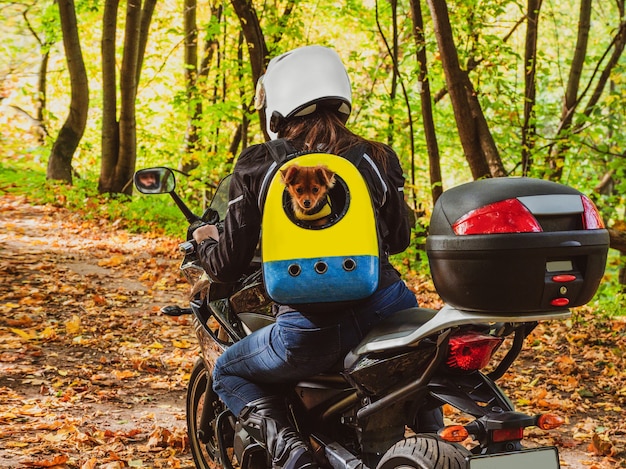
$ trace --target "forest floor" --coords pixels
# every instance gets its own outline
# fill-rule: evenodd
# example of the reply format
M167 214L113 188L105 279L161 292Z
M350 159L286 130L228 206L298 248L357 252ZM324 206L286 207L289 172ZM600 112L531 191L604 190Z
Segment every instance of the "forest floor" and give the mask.
M7 468L194 468L188 446L185 418L185 386L198 352L188 317L173 319L158 312L166 304L184 304L188 288L178 274L177 241L155 236L130 234L114 223L91 219L54 206L31 206L25 198L0 193L0 467ZM568 321L541 324L527 340L525 352L499 382L519 410L531 413L554 411L567 418L564 426L554 431L527 430L526 437L533 444L558 446L563 469L598 469L626 467L626 426L623 422L626 406L626 322L623 318L603 319L582 308ZM410 278L409 283L424 306L439 306L430 284Z

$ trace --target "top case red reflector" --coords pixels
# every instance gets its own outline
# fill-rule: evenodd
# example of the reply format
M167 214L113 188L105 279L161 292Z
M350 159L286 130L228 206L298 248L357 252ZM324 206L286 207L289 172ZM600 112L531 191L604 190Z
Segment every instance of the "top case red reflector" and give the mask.
M567 274L560 274L558 275L554 275L552 278L553 281L559 283L564 283L571 282L577 279L575 275Z
M556 298L551 301L551 305L558 307L563 307L568 305L570 301L568 298L562 297L560 298Z

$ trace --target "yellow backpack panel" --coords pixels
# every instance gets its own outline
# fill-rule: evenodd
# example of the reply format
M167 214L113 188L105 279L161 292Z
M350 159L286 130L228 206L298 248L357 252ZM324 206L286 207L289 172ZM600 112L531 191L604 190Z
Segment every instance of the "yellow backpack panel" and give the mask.
M270 297L278 303L287 304L319 303L356 300L368 297L377 289L379 272L379 247L374 208L365 180L355 165L347 159L340 156L323 153L311 153L298 156L283 163L270 181L263 209L261 246L265 286ZM322 226L313 226L304 221L296 219L291 208L291 199L281 178L281 171L294 164L312 167L324 165L335 173L336 183L330 194L333 212L328 222Z

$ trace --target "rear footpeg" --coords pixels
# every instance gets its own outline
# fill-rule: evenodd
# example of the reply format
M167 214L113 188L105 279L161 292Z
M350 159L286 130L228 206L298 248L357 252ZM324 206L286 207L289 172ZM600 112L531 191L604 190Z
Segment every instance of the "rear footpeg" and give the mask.
M191 308L182 308L178 306L174 305L169 305L169 306L162 307L161 312L167 316L176 317L184 315L192 314L192 312Z

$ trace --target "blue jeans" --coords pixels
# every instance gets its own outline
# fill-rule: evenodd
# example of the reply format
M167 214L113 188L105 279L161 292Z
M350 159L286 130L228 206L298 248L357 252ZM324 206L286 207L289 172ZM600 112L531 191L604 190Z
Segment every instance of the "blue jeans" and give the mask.
M354 348L375 325L395 312L418 305L415 297L402 280L374 293L366 302L353 308L328 314L308 315L293 311L280 314L275 323L257 331L229 347L218 359L213 372L213 388L234 415L238 416L245 405L254 400L276 394L285 383L294 382L329 370L342 359L350 349Z

